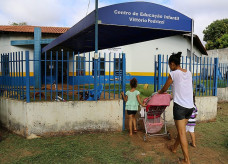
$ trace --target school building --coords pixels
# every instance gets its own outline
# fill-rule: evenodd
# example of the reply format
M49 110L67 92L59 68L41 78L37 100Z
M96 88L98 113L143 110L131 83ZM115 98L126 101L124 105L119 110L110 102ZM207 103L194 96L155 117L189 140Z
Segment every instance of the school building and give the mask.
M118 64L119 59L118 55L122 53L126 53L126 71L129 78L136 77L141 84L149 83L154 84L154 56L159 54L166 55L170 55L174 52L178 52L181 51L185 59L186 55L189 58L191 55L190 51L191 45L191 36L187 34L173 36L137 43L116 47L112 47L108 49L99 50L102 54L106 53L107 54L111 53L116 54L116 58L110 60L116 60L116 66L118 70ZM45 56L41 54L41 49L65 32L70 28L62 27L45 27L23 26L0 26L0 54L7 54L13 52L15 52L14 58L16 58L16 52L24 53L27 49L29 52L29 58L32 60L39 59L40 55ZM194 41L193 52L196 60L204 55L207 55L207 52L201 42L197 35L194 35ZM89 71L92 71L93 64L88 72L89 67L87 63L83 63L84 59L83 54L80 59L80 63L75 63L79 66L75 66L74 70L75 74L82 75L84 71L87 76ZM56 78L55 65L50 66L50 61L47 64L47 83L52 83ZM34 78L34 70L35 68L32 62L30 65L30 76ZM71 63L69 65L70 69L69 76L71 77L70 84L72 84L73 67ZM104 69L104 62L99 63L100 69ZM62 72L61 63L58 67L58 72ZM53 68L52 81L50 75L50 69ZM66 75L66 66L64 62L64 66L63 70ZM45 78L43 73L42 80L43 84ZM109 69L111 69L111 75L113 75L113 67ZM60 49L66 51L65 46ZM100 60L103 61L105 57L101 57ZM75 57L75 60L79 60L79 57ZM92 54L91 56L91 62L93 59ZM105 75L104 72L99 75ZM72 54L69 58L72 59ZM71 53L73 51L68 49ZM32 83L34 79L31 78ZM20 56L17 54L17 58ZM42 73L44 70L42 67ZM3 72L8 70L2 70ZM61 78L58 80L61 81ZM61 55L61 51L59 52ZM90 52L91 54L94 52ZM106 71L106 75L108 74Z

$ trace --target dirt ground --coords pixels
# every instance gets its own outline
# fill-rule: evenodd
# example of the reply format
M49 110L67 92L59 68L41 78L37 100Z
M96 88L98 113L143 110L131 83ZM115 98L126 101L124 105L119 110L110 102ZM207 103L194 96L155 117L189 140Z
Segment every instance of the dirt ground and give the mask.
M167 146L170 145L174 144L177 133L175 126L168 126L167 128L171 135L171 139L167 139L169 138L165 136L155 137L147 137L146 143L143 138L145 134L143 122L141 122L143 121L139 122L139 129L137 133L130 137L133 144L140 147L144 150L141 154L138 154L139 158L144 156L152 157L150 156L155 157L155 163L161 163L161 161L163 161L162 163L177 163L180 158L184 158L183 157L180 145L176 154L170 152ZM214 164L223 164L228 163L228 159L227 154L228 150L227 148L223 151L219 151L218 149L214 149L213 146L211 147L207 145L203 144L204 138L205 133L201 131L197 131L198 129L200 130L200 125L204 125L209 123L198 123L199 128L196 127L195 131L197 148L191 147L189 144L189 151L190 159L192 164L209 164L207 163ZM218 103L218 115L225 115L225 120L227 124L228 122L228 102ZM126 119L125 123L127 131L129 129L128 124L128 117L126 113ZM190 136L191 135L187 134L188 142L192 141L191 140ZM228 127L226 130L226 134L228 134ZM228 140L228 136L227 136L226 140L227 142ZM217 144L220 145L219 141ZM224 143L227 144L228 147L228 143Z
M168 164L177 164L179 158L184 158L180 146L176 154L171 153L167 148L167 146L173 144L175 142L176 132L175 126L168 126L167 128L171 135L171 139L165 136L155 137L151 137L144 141L143 137L145 133L143 123L139 122L139 129L137 133L130 137L128 134L128 119L126 113L126 120L125 124L127 130L123 132L111 132L99 133L95 132L78 134L67 136L61 136L43 137L31 140L28 140L0 128L0 132L3 140L0 143L0 163L119 163ZM227 154L228 150L228 103L218 103L218 114L216 119L212 122L197 123L195 131L197 148L189 147L189 151L190 159L192 164L228 164L228 158ZM190 141L190 137L188 134L188 141Z

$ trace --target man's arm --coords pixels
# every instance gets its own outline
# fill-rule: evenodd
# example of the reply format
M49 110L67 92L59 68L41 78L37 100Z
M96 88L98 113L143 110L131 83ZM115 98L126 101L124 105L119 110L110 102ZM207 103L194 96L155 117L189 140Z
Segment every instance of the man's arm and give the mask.
M162 89L157 92L160 94L161 94L167 91L170 86L173 82L173 81L170 75L169 76L165 84Z

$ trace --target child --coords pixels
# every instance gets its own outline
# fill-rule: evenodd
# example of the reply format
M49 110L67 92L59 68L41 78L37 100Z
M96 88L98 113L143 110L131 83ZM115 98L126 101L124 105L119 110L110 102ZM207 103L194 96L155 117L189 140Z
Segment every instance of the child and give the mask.
M193 143L190 143L191 146L196 147L196 143L195 138L194 129L196 125L196 119L195 119L198 113L197 106L196 108L195 101L195 95L193 92L193 99L194 105L194 109L190 118L188 121L187 125L186 126L186 132L187 132L189 131L191 136L192 142Z
M135 134L137 132L136 125L136 121L135 114L136 114L138 110L138 106L139 104L143 106L145 106L145 105L141 103L140 96L139 98L140 93L137 89L136 91L137 83L137 82L136 78L134 78L130 80L130 84L131 90L126 92L126 96L122 91L121 93L125 102L126 102L126 107L127 113L129 116L129 121L130 137L133 133L132 128L132 123L133 125Z

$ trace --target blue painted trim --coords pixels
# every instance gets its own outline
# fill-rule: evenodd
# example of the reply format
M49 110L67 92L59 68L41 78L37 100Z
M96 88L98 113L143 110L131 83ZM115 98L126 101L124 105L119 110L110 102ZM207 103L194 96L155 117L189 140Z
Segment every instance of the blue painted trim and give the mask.
M11 42L11 46L25 45L33 45L34 44L34 40L12 40Z
M54 40L56 39L42 39L40 42L40 44L49 44L50 43Z
M35 41L33 40L12 40L11 42L11 46L26 45L34 45L35 43ZM52 42L52 41L56 39L42 39L40 42L40 44L48 44Z

